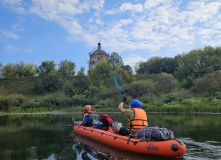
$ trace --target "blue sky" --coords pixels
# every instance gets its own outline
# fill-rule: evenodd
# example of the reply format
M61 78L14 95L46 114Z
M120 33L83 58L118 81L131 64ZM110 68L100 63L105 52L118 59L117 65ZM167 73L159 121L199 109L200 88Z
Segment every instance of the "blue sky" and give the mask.
M123 58L124 64L129 64L132 68L138 62L145 61L154 56L167 57L173 57L184 52L188 52L194 49L204 48L206 46L221 47L221 0L122 0L26 0L0 0L0 63L3 65L10 63L18 63L22 61L25 63L33 63L40 65L42 61L49 60L53 60L56 64L63 60L72 60L76 65L76 72L83 66L88 71L89 52L95 50L100 37L102 49L108 53L116 52Z

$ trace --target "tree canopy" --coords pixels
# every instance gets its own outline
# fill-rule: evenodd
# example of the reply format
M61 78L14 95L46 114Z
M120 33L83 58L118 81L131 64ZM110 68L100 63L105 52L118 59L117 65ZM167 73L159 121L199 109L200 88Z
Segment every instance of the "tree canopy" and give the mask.
M114 52L110 55L109 60L109 64L111 64L114 68L117 67L123 66L123 61L120 55L117 54L119 53Z
M56 66L54 62L55 61L48 61L46 60L45 62L44 60L38 68L38 72L40 75L45 74L47 74L52 71L55 70L55 66Z
M75 67L76 67L74 62L73 62L69 60L63 60L59 63L61 64L58 64L58 71L64 76L74 76L75 74Z

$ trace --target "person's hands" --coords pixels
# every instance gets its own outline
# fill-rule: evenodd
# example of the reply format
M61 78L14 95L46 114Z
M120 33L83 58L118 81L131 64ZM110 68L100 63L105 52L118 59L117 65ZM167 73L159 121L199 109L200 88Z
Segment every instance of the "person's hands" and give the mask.
M127 101L127 98L125 96L122 101L124 103L128 102Z

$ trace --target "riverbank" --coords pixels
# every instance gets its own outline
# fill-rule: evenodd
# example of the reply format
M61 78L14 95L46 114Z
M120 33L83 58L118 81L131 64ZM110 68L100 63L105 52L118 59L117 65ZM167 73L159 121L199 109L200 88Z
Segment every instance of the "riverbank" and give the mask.
M56 111L54 112L35 112L29 113L25 112L21 113L22 112L18 113L0 113L0 117L2 115L28 115L43 114L74 114L72 115L76 114L80 114L84 113L79 111L77 112L73 112L75 111L71 112L60 111ZM221 112L217 113L209 112L147 112L148 115L148 113L152 114L156 113L157 114L171 114L169 113L173 114L175 113L184 114L212 114L217 115L221 114ZM98 114L109 113L113 114L114 113L114 114L117 113L117 114L121 112L112 112L98 111L100 112L95 112Z

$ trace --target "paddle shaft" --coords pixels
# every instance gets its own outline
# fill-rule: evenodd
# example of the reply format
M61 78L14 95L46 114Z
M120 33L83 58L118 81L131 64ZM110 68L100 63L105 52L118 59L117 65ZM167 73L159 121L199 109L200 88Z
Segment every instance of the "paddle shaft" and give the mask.
M119 85L118 84L114 76L115 83L121 93L124 98L126 98L126 97L123 92ZM126 99L126 102L129 106L129 104Z

